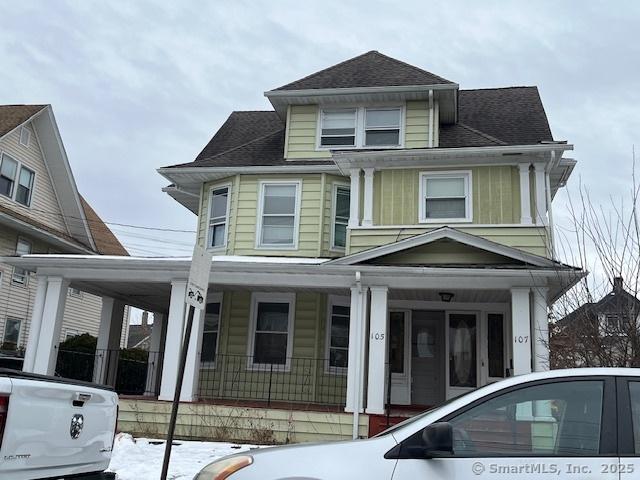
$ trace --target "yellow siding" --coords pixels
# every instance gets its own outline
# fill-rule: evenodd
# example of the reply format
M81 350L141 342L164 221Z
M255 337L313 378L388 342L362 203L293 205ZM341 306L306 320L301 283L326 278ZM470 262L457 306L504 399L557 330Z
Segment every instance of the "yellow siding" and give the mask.
M318 105L299 105L290 107L289 119L290 121L287 129L288 135L286 142L287 149L285 153L285 158L329 158L331 155L329 151L316 151L316 136L318 116Z
M424 148L428 147L429 126L429 113L428 102L424 101L408 101L406 105L405 134L405 148Z

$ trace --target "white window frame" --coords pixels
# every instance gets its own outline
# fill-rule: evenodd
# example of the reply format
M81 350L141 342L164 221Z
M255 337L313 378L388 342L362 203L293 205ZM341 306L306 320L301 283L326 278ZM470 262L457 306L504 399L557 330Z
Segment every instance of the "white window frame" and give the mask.
M2 344L6 343L7 328L9 321L18 321L20 325L18 332L18 337L16 343L16 350L19 350L20 342L22 338L22 334L24 319L18 318L19 317L5 316L5 321L3 329L3 333Z
M334 306L351 307L350 297L331 295L328 298L326 323L325 342L325 374L340 375L346 375L349 367L336 367L330 365L331 334L332 320L332 310ZM352 335L350 331L348 335Z
M420 172L419 177L419 223L443 224L450 223L467 223L472 222L473 217L472 186L472 170L456 170L452 171L442 171ZM463 178L465 187L465 217L455 218L426 218L426 183L428 178Z
M28 148L30 144L31 136L31 132L27 127L23 125L20 130L19 137L19 141L20 145L21 145ZM23 135L26 136L26 141L23 142ZM23 134L26 132L26 135Z
M344 107L340 106L334 106L336 107L319 108L318 127L318 131L317 142L318 148L322 150L339 149L350 149L357 148L359 141L359 134L358 129L360 112L359 111L359 107L348 106ZM335 112L342 111L352 111L355 113L354 132L354 145L322 145L322 125L324 118L324 111L331 111ZM335 137L343 137L348 135L332 135Z
M251 300L248 344L247 353L247 370L270 370L272 366L274 371L283 372L289 372L291 368L291 358L293 351L293 342L296 299L295 293L253 292ZM257 363L253 361L257 321L258 303L288 303L289 307L287 337L287 343L286 360L285 365Z
M299 230L302 188L302 179L296 180L263 180L259 182L258 195L258 207L256 227L256 233L255 248L262 250L297 250L299 242ZM281 186L296 186L296 191L294 219L293 244L262 244L262 237L264 200L265 187L270 185Z
M350 184L346 183L335 182L332 186L332 194L331 217L331 225L330 242L331 248L329 249L335 251L344 252L346 247L347 246L337 246L335 243L335 229L336 221L337 201L337 197L338 189L341 188L349 190L349 194L351 194ZM346 226L348 230L348 219L347 221Z
M3 161L3 157L8 157L17 163L16 178L14 179L12 191L10 196L0 195L5 198L8 198L22 207L26 208L30 208L33 200L33 194L35 190L36 186L36 180L37 174L35 170L25 165L19 160L12 155L8 153L4 152L0 150L0 166ZM33 179L32 183L29 197L29 201L27 205L25 205L17 201L16 199L20 176L22 169L30 171L33 175Z
M208 197L207 221L206 228L206 234L205 234L207 249L211 251L218 251L226 249L228 243L229 231L230 209L232 190L232 183L222 183L210 187ZM217 246L211 246L211 240L212 240L210 232L212 224L212 206L213 192L227 187L227 204L225 220L225 233L223 245ZM215 225L221 224L219 221Z
M316 151L359 149L365 148L371 150L382 149L400 149L404 148L405 142L406 118L406 107L404 104L392 103L381 103L383 104L360 105L353 105L327 106L318 108L316 123ZM343 146L339 145L325 146L321 145L323 112L326 110L338 110L341 109L347 110L352 109L356 109L356 121L355 146ZM387 145L371 146L365 144L366 138L365 134L366 124L366 110L394 110L396 109L400 110L399 145Z
M218 326L216 340L214 361L210 362L206 361L201 363L201 367L214 370L216 366L216 362L215 359L219 353L219 347L221 331L223 308L223 293L221 292L211 294L210 292L207 296L207 304L212 304L219 303L219 313ZM204 343L204 336L205 332L204 327L204 317L206 314L206 310L202 311L203 319L203 326L202 339ZM202 345L201 350L202 352Z
M65 337L64 339L65 341L75 336L79 336L80 334L79 330L75 329L71 329L67 328L66 330L65 328Z
M16 280L16 274L15 272L18 267L14 267L11 278L12 285L20 286L24 287L28 286L29 272L23 269L24 273L24 280L22 281ZM22 242L29 245L29 254L31 254L33 250L33 246L32 242L24 238L19 236L16 242L16 256L18 253L18 245Z

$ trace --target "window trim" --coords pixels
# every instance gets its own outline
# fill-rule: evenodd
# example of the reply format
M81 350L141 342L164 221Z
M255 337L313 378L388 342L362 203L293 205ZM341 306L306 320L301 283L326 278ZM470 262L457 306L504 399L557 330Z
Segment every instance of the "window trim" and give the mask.
M332 320L332 310L334 306L351 307L350 297L346 296L329 295L327 303L327 307L325 335L325 346L324 373L330 375L347 375L348 367L336 367L330 365L331 334Z
M16 343L16 350L19 350L20 342L22 338L23 334L22 329L23 331L23 327L24 319L19 318L11 316L6 316L3 328L2 344L8 343L6 341L7 326L9 321L18 321L20 325L18 332L18 337Z
M3 151L0 151L0 173L1 171L1 167L4 161L4 158L7 157L16 163L16 174L13 180L13 183L10 195L7 196L2 194L3 197L11 199L13 202L15 197L16 187L19 177L21 164L19 160L12 155Z
M0 150L0 166L2 163L4 155L17 163L16 177L13 182L13 187L10 196L1 195L1 196L9 199L24 208L30 209L33 201L33 194L36 188L37 172L32 168L28 166L11 154L6 152L7 151ZM16 199L20 176L21 172L23 168L33 173L33 179L29 197L29 201L27 205L20 203Z
M450 170L448 171L423 171L419 173L419 223L430 223L434 224L451 223L469 223L473 221L473 191L472 186L473 182L471 170ZM465 217L453 218L426 218L426 183L429 178L463 178L465 187Z
M406 117L406 104L400 104L396 102L383 103L385 102L367 105L358 104L332 105L318 106L316 118L316 133L315 150L320 152L334 150L349 150L365 148L372 150L401 149L405 147ZM321 145L323 112L326 110L335 110L338 109L356 109L356 115L355 146L349 146L339 145L325 146ZM399 109L400 113L399 140L399 145L366 145L366 110L376 110L378 109L387 109L385 110Z
M20 282L15 280L15 270L19 267L14 267L12 272L11 279L11 284L17 286L23 287L27 287L29 278L28 272L24 269L24 281ZM33 250L33 243L29 240L22 236L18 236L16 242L16 248L15 250L17 256L18 252L18 246L20 242L24 242L24 243L29 245L29 254L31 254Z
M351 194L350 184L343 182L333 182L332 187L331 221L330 226L331 226L330 239L330 251L344 252L347 246L337 246L335 243L335 228L336 222L337 200L337 194L339 188L344 188L348 190L350 196ZM349 222L347 219L346 227L348 230L349 226Z
M223 311L223 292L217 292L207 294L207 305L218 303L219 305L219 313L218 326L216 340L214 359L212 362L205 361L201 361L200 368L204 368L212 370L215 370L216 366L216 359L219 353L218 349L219 347L221 331ZM206 314L206 308L203 312L203 322L202 339L203 341L205 332L204 327L204 317ZM202 342L199 350L202 352Z
M320 150L334 149L350 149L357 148L359 141L358 139L359 135L358 129L359 121L359 107L351 106L332 106L334 107L320 108L318 110L319 114L318 121L318 128L317 145ZM324 115L324 111L353 111L355 115L354 128L354 145L322 145L322 135ZM344 137L349 135L333 135L330 137Z
M19 134L19 144L29 149L31 137L31 131L24 125L22 125ZM26 139L26 143L22 141L23 137L23 132L27 132Z
M296 299L296 293L257 292L253 292L251 297L250 316L249 321L247 349L247 370L269 370L273 367L273 371L284 372L290 372L291 366L291 358L293 350L293 342ZM263 363L258 363L254 362L254 351L257 321L258 305L261 303L289 303L286 356L284 365Z
M258 250L297 250L299 243L299 228L303 179L291 180L277 180L260 180L258 186L258 202L255 247ZM262 237L264 200L265 187L270 185L296 186L296 192L293 230L293 244L262 244Z
M224 182L226 183L217 184L210 187L208 191L208 197L207 218L205 238L207 251L221 251L226 249L228 244L229 232L230 209L232 190L232 182ZM223 246L210 246L211 237L210 232L212 223L211 222L213 192L223 188L227 188L227 204L225 220L225 233Z

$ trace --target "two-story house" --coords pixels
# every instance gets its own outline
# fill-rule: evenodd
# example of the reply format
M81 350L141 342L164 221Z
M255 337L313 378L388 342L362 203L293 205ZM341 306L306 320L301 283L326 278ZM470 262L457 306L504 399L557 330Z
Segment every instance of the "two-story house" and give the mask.
M127 255L127 252L91 207L78 192L65 152L52 110L51 105L2 105L0 109L0 255L5 256L45 253ZM31 336L36 335L30 325L37 290L37 278L27 270L0 262L0 350L7 353L19 353L25 349ZM61 314L64 319L55 333L60 340L86 332L97 337L101 310L101 298L71 285Z
M353 435L366 419L400 406L427 407L504 377L548 368L547 308L583 275L582 270L559 263L554 254L552 199L567 180L576 162L564 156L573 146L554 140L536 87L461 90L458 84L374 50L265 93L274 110L233 112L194 161L158 169L171 183L164 191L198 217L198 243L214 252L206 313L196 316L182 392L183 401L215 399L218 403L248 401L265 407L296 404L310 410L333 406L354 415ZM127 302L155 312L150 349L164 353L162 366L149 365L148 394L163 400L172 399L185 314L184 299L190 259L86 258L82 261L31 256L12 261L23 268L38 268L39 274L65 277L127 298ZM316 426L295 438L312 438L322 427ZM40 347L46 352L52 341L43 338Z

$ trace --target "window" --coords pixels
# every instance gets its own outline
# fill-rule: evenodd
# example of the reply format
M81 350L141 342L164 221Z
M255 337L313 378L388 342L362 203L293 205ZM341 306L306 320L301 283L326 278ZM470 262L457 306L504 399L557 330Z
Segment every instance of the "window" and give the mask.
M299 207L298 203L300 183L262 183L261 203L259 209L258 247L297 248L297 224Z
M324 147L341 146L356 146L356 127L357 109L332 109L330 110L322 110L321 115L321 136L320 145Z
M473 457L535 455L542 456L595 456L599 454L600 434L603 398L603 381L564 381L521 388L486 401L449 420L454 432L454 455Z
M292 295L262 294L254 294L252 305L252 318L249 354L251 356L250 367L269 367L276 366L282 369L288 369L290 365L290 354L292 346L293 332L293 320L292 316L296 298Z
M79 331L74 329L66 329L65 332L65 340L75 337L79 335Z
M346 247L346 234L350 213L350 187L339 185L334 185L334 205L333 220L332 243L332 247L342 249Z
M208 303L205 310L201 358L201 362L212 364L215 362L217 350L220 316L220 310L221 304L218 302L214 303Z
M331 305L330 315L328 329L328 362L329 370L335 373L344 373L348 365L349 323L350 325L350 307L341 305Z
M7 317L5 324L4 336L2 348L10 350L16 350L19 344L21 325L22 321L19 319Z
M27 276L27 272L23 269L14 266L14 270L12 278L13 283L22 285L26 284ZM17 243L16 250L16 255L19 256L23 255L27 255L31 253L31 243L23 239L19 238Z
M70 296L77 297L81 297L82 295L81 289L80 291L79 289L72 287L71 286L68 290Z
M229 199L229 186L219 188L215 188L211 191L209 227L209 247L216 248L226 246Z
M391 108L389 109L366 109L365 118L365 146L396 146L400 145L401 108Z
M0 165L0 194L12 198L13 196L14 186L18 168L18 162L14 159L6 154L2 154Z
M23 126L22 125L20 132L20 137L19 141L21 145L28 147L29 145L31 133L29 129Z
M471 172L442 172L438 173L425 173L421 174L420 194L421 198L420 211L420 222L466 221L472 221L471 196Z
M21 167L20 172L16 194L15 200L19 203L26 206L30 206L31 199L34 179L35 173L25 167Z

